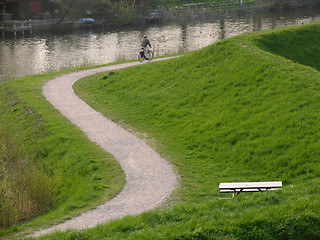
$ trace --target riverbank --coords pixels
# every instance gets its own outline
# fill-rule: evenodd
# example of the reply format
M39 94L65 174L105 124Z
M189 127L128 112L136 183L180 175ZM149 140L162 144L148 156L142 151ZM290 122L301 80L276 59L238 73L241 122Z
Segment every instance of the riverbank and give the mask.
M154 47L155 56L161 56L192 51L229 37L249 32L295 25L305 24L318 21L320 18L319 11L301 9L301 10L249 14L238 13L233 15L224 15L220 17L211 19L206 14L204 21L199 14L197 20L152 24L142 24L132 27L119 28L113 31L102 28L68 31L48 32L45 31L33 32L32 37L0 39L0 81L6 80L27 75L31 75L73 68L104 64L124 60L137 59L137 55L140 45L140 39L147 33Z

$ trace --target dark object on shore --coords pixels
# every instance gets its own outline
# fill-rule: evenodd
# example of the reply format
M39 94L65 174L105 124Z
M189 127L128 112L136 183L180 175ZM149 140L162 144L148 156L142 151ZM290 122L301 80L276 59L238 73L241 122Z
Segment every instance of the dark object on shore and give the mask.
M160 11L156 10L152 12L151 12L148 17L145 17L145 21L148 23L155 23L160 21L161 19L162 21L163 11Z

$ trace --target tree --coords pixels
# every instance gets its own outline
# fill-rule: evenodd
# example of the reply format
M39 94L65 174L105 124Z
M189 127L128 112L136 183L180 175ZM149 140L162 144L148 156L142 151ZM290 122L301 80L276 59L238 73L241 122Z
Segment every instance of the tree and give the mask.
M90 6L92 7L93 13L96 17L102 19L107 20L109 24L116 25L123 25L131 23L135 18L136 17L135 0L90 0Z
M79 11L81 11L84 9L86 9L89 4L90 1L82 0L58 0L58 2L57 3L60 9L60 22L67 20L71 18L80 14Z
M85 11L89 10L94 18L101 20L105 20L109 23L113 25L122 25L131 23L136 17L135 0L58 0L58 4L60 8L61 13L60 22L73 17L81 17L86 14Z

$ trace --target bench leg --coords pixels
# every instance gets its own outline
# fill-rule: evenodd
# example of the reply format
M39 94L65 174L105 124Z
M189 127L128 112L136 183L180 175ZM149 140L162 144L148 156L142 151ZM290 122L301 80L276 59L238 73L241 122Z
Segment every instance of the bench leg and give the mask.
M237 192L236 189L235 188L233 194L233 198L234 198L236 194L239 195L243 190L244 189L240 189L240 190L241 191Z
M236 194L238 195L244 190L242 189Z

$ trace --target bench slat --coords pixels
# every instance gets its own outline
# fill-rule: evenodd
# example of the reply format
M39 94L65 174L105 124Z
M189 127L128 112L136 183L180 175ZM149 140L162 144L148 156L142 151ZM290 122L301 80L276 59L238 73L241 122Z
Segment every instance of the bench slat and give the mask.
M233 193L233 196L240 194L242 192L261 192L269 190L277 190L282 187L282 181L274 181L270 182L248 182L228 183L221 183L219 184L219 188L221 193Z
M251 189L258 188L278 188L282 187L282 181L274 181L272 182L247 182L229 183L220 183L219 185L219 189L248 189L253 188Z

